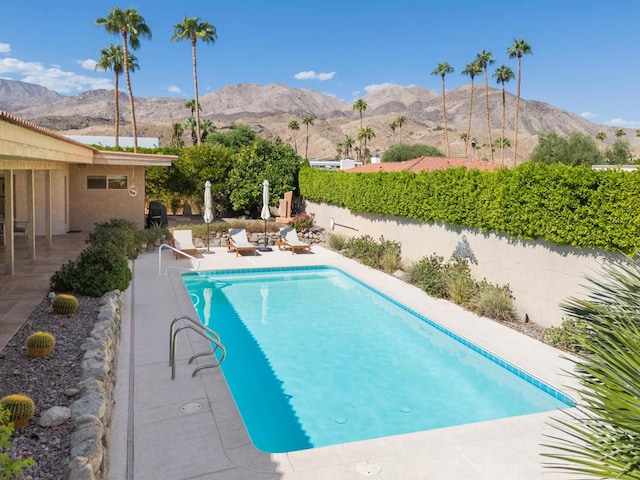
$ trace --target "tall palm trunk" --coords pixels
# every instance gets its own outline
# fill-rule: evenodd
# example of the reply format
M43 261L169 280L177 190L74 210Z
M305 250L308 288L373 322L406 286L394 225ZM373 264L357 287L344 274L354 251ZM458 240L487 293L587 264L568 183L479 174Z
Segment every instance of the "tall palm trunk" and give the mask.
M469 156L468 155L468 149L471 137L470 133L471 129L472 118L473 108L474 83L474 78L475 77L471 76L471 87L469 107L468 126L467 131L467 135L465 143L465 157Z
M513 156L513 166L516 167L517 155L517 146L518 134L519 112L520 95L521 73L521 56L518 56L518 63L517 86L517 93L515 113L514 137Z
M119 131L120 127L119 112L119 72L114 68L115 75L114 84L114 93L115 123L115 146L119 148Z
M500 148L501 148L501 166L504 166L504 152L505 130L506 106L506 101L504 81L502 84L502 132Z
M446 110L445 87L445 79L443 74L442 77L442 103L443 117L445 136L446 149L447 157L450 157L450 151L448 133L447 121Z
M488 68L484 67L485 89L485 97L486 115L488 134L489 145L490 151L490 159L491 163L494 163L494 158L493 151L491 130L490 117L488 91L489 87L488 86L488 78L487 69Z
M130 107L132 123L132 131L133 137L134 153L137 153L138 148L137 135L137 126L135 117L134 98L133 96L130 78L128 56L127 33L124 29L122 33L123 41L123 48L124 66L127 88L128 90Z
M194 36L191 41L192 43L193 75L194 82L195 108L196 130L197 138L197 144L200 145L201 143L201 130L200 125L199 102L198 92L197 71L196 66L197 62L196 55L196 39Z
M293 130L294 147L296 156L298 155L297 148L297 142L295 130Z
M308 159L308 150L309 136L308 132L309 126L308 122L306 125L306 138L305 155L305 159Z

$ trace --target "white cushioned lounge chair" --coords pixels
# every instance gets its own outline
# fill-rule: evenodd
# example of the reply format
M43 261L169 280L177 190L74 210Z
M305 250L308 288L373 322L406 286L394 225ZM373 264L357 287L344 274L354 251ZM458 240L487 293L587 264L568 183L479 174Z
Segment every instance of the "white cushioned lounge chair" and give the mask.
M296 250L300 250L304 251L306 249L310 253L311 245L302 241L300 241L297 232L295 228L291 227L285 227L280 229L280 238L276 245L280 248L290 248L292 253L292 254L296 254Z
M233 228L229 230L228 250L235 251L237 256L242 252L247 251L251 251L255 255L257 250L256 246L248 241L247 235L245 229Z

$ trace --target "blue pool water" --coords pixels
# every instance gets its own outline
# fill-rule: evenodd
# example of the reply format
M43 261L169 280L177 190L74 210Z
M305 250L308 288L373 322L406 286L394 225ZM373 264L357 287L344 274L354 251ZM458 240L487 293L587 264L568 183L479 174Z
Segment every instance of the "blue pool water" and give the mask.
M564 408L572 402L567 396L337 269L329 267L221 271L183 274L183 278L202 322L218 332L228 352L222 369L254 446L266 452L284 452Z

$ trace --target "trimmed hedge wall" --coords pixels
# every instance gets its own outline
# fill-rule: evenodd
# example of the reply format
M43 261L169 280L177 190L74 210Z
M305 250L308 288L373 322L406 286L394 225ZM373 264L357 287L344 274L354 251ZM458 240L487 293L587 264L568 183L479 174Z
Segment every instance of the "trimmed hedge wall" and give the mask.
M514 238L545 240L559 244L633 253L640 247L640 171L628 172L617 170L597 171L587 167L572 167L560 164L549 165L527 162L514 169L501 169L494 172L488 172L462 167L421 173L401 172L352 173L305 168L299 174L300 193L308 200L345 207L356 213L369 213L409 218L428 223L442 223L464 228L507 235Z

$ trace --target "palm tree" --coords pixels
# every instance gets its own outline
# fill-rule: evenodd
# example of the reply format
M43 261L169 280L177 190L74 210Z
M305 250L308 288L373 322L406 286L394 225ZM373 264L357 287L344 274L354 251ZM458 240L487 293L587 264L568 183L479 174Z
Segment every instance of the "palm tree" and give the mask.
M532 54L532 50L530 45L522 38L517 40L514 39L514 43L506 50L509 58L517 57L518 64L517 73L517 90L515 114L514 133L513 161L513 165L515 168L517 156L517 141L518 135L519 113L521 78L521 59L524 54Z
M174 35L171 37L171 41L186 40L191 40L192 53L193 71L195 109L196 127L196 132L199 145L201 141L198 88L196 63L197 65L196 49L197 39L207 43L215 43L217 36L216 28L207 22L200 22L199 17L185 17L182 22L174 25Z
M191 132L192 144L193 146L197 145L198 141L197 134L196 121L194 117L189 117L183 122L184 128Z
M195 99L191 99L191 100L186 101L184 105L185 107L190 109L191 113L191 117L194 117L195 111L196 102ZM200 105L198 105L198 110L201 111L202 109Z
M393 143L395 144L396 139L395 138L395 131L397 127L397 123L398 122L394 121L390 123L389 126L391 128L393 137Z
M360 116L360 130L362 130L363 126L363 112L367 110L367 104L361 97L354 102L353 107L353 111L358 111ZM359 151L361 155L363 153L362 148L362 144L361 142ZM359 155L358 160L360 160L360 156Z
M616 138L620 139L621 137L626 135L626 132L621 128L617 129L616 128L615 134Z
M442 63L438 63L437 67L430 73L433 75L440 75L442 82L442 109L444 126L445 138L446 149L447 157L450 157L450 149L449 144L447 122L446 111L445 88L445 75L448 73L453 73L455 69L446 62Z
M366 158L369 158L367 147L367 141L369 141L376 136L374 131L368 126L364 128L361 128L358 134L358 139L360 140L364 139L364 151L361 153L366 163Z
M200 124L201 140L201 142L204 142L207 137L210 133L214 132L216 128L212 121L207 118L203 118Z
M605 132L599 132L596 134L596 138L601 141L601 149L604 153L604 140L606 139L607 135Z
M132 121L134 153L137 153L137 126L135 118L135 114L134 99L130 80L129 55L128 47L130 46L132 50L137 50L140 45L140 38L145 37L151 39L152 35L151 31L138 11L134 9L129 9L123 10L118 7L113 7L107 17L101 17L96 20L96 25L103 25L108 33L121 35L123 44L123 49L124 69L129 98Z
M345 157L349 156L350 157L351 156L354 144L354 139L348 135L346 135L344 140L343 143L345 153Z
M396 119L396 123L400 129L400 136L399 134L400 139L400 143L402 143L402 129L403 125L407 122L407 118L404 116L400 116Z
M511 80L515 78L515 76L511 68L505 65L500 65L496 70L493 75L497 82L501 84L502 88L502 139L505 140L505 129L506 107L506 103L505 84ZM504 141L500 142L501 154L501 165L504 166Z
M475 76L483 73L482 69L477 60L472 61L474 62L469 63L461 73L463 75L468 75L471 80L471 85L469 106L469 110L468 127L465 140L465 157L469 156L468 155L468 151L469 143L472 118L473 110L474 81Z
M182 139L182 136L184 132L184 126L180 123L172 123L172 137L170 143L171 146L179 147L183 147L184 143Z
M487 67L496 62L492 57L492 53L482 50L477 56L476 60L482 69L485 79L485 98L486 114L489 145L493 144L492 143L491 129L490 118L489 105L488 92L489 94ZM490 159L491 163L494 163L493 150L494 149L490 149Z
M297 149L296 131L299 131L300 127L299 122L295 119L290 121L287 128L293 132L294 146L296 155L298 154Z
M114 103L115 135L114 139L116 148L119 146L119 130L120 124L119 101L119 78L124 68L123 51L121 46L110 44L110 46L100 51L100 58L95 67L96 70L102 70L106 71L111 70L114 72ZM129 54L128 64L130 71L135 71L138 67L137 58L130 53Z
M308 159L308 154L309 132L309 125L313 126L314 124L314 118L310 116L305 116L302 121L303 124L306 125L306 140L305 155L305 159Z
M634 132L636 132L636 137L640 137L640 129L638 129Z
M341 157L342 159L342 155L344 152L344 148L343 144L339 142L336 146L336 158L338 161Z

